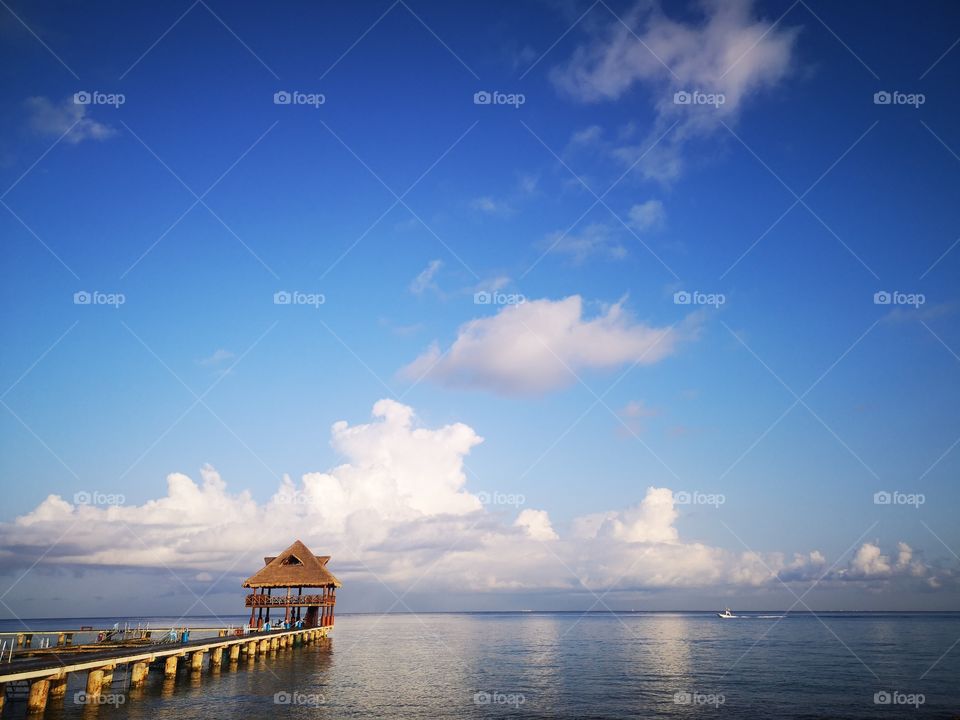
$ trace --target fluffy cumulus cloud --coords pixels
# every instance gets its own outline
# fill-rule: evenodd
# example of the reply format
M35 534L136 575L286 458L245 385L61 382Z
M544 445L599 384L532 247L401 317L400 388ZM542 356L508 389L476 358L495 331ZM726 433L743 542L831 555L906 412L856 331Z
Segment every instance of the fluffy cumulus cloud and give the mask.
M28 115L28 124L31 130L40 136L57 138L63 136L65 142L77 144L85 140L103 140L115 135L117 131L111 126L93 119L88 114L88 105L76 103L72 96L57 104L45 97L29 97L25 103Z
M247 491L232 492L214 468L203 467L198 481L177 472L168 476L166 496L137 505L81 505L52 494L30 512L0 527L0 564L8 569L29 566L122 571L132 568L179 569L198 582L209 583L229 573L243 577L263 555L276 552L298 537L319 551L336 555L336 571L346 582L384 582L402 590L414 583L431 592L494 592L638 590L681 588L776 588L794 581L886 583L900 577L935 589L941 582L904 542L889 557L875 543L865 543L843 569L826 568L826 559L818 551L794 555L733 551L683 539L676 525L679 515L671 489L650 487L633 507L576 518L568 531L557 531L545 509L523 508L514 517L480 503L481 488L468 488L464 459L483 440L473 429L459 422L436 428L423 427L409 407L388 399L375 404L372 421L360 424L335 423L331 443L345 461L325 472L308 473L297 482L285 477L270 500L258 504Z
M701 137L734 120L754 95L781 82L793 68L796 30L756 16L752 0L702 0L697 19L673 19L656 4L642 2L623 16L623 22L613 19L576 50L568 62L552 71L552 79L562 92L582 102L615 101L638 86L644 87L652 101L654 118L651 131L637 144L621 144L613 153L630 165L646 153L639 166L647 177L669 182L680 174L683 163L681 148L692 138ZM601 129L594 127L577 135L580 142L600 139ZM691 96L694 92L723 97L710 103ZM654 151L648 151L656 139L673 127ZM674 93L687 93L678 103Z
M417 379L426 377L446 385L489 390L503 394L539 394L575 383L578 374L584 370L612 368L629 363L653 364L676 352L680 342L695 334L694 319L679 327L658 327L635 321L624 307L623 301L604 306L595 317L585 317L583 300L578 294L559 300L541 299L505 306L493 316L472 320L461 326L451 346L443 351L437 343L401 371L406 377Z

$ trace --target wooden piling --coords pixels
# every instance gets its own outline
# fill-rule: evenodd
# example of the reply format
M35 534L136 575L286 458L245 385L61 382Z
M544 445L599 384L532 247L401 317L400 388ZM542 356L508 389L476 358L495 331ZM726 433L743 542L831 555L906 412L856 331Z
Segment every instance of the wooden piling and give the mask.
M4 707L6 694L6 690L5 683L0 683L0 713L1 715Z
M178 657L179 656L173 655L166 658L165 664L164 675L167 678L175 678L177 673Z
M66 694L68 674L64 672L62 675L51 679L51 682L49 690L49 697L54 698L62 698Z
M43 713L47 703L50 684L50 680L45 678L31 681L27 706L28 713Z
M222 658L223 650L222 646L211 650L210 664L211 668L220 667L222 663Z
M99 668L88 671L86 687L86 693L87 697L98 698L101 694L104 675L104 668Z
M140 687L146 682L149 671L149 661L142 661L133 664L131 668L130 683L131 687Z
M241 645L238 643L231 646L230 649L229 659L231 663L238 661L241 649Z
M190 667L192 672L200 672L202 669L204 653L203 651L196 651L191 654L191 663Z

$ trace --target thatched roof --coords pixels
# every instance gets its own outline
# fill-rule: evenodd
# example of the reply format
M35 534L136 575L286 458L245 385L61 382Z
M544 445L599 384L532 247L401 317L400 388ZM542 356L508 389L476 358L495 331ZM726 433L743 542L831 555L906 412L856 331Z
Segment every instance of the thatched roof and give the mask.
M342 587L342 583L325 567L331 556L315 556L301 541L297 540L279 555L265 558L265 567L244 582L242 587Z

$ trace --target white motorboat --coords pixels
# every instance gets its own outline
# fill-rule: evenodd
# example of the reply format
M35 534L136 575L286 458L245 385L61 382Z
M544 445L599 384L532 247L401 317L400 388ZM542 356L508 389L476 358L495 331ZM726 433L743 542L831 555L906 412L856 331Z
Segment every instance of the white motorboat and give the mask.
M730 608L727 608L723 611L717 613L718 617L725 619L737 618L737 616L733 614Z

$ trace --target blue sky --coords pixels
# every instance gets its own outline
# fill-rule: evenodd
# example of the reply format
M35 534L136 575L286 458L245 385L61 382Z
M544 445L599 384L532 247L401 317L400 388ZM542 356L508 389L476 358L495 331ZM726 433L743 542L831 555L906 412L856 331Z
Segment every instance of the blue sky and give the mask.
M384 609L427 570L408 602L436 606L429 589L461 584L460 607L590 606L604 589L617 588L602 602L623 607L706 607L725 598L760 607L790 605L791 571L820 607L956 607L960 330L957 318L960 150L957 95L959 13L950 3L931 3L923 14L895 4L747 3L730 5L533 2L495 6L414 2L256 7L205 2L172 6L12 4L2 12L2 331L0 440L2 450L5 609L19 615L54 581L62 594L113 583L134 600L131 576L181 574L215 611L227 611L250 562L226 541L225 556L196 557L199 543L244 534L228 518L242 490L278 527L250 557L282 549L286 535L276 496L282 477L329 472L350 492L344 509L298 512L285 526L328 553L366 597L343 600L355 609ZM207 464L225 481L230 500L199 499L212 518L185 511L170 555L123 558L93 552L121 525L142 544L165 543L149 504L168 495L167 475L181 472L198 483ZM377 438L370 408L386 397L411 408L445 466ZM499 546L476 537L476 519L492 535L552 567L525 584L523 562L468 581L449 533L492 562ZM123 494L122 517L106 508L43 506L51 494L72 504L78 492ZM724 495L722 507L661 503L650 488ZM656 567L636 569L630 557L659 551L690 570L665 579ZM922 507L875 505L874 492L923 493ZM495 491L523 496L522 508L461 504ZM323 305L276 305L278 290L323 295ZM760 553L770 578L742 581L747 550ZM677 105L677 92L722 93L723 105ZM475 293L490 290L527 299L522 305L476 304ZM877 305L875 292L922 294L923 304ZM81 291L123 295L123 305L74 304ZM722 295L722 306L676 304L676 292ZM75 103L75 92L123 94L122 105ZM446 430L461 422L484 442L448 445ZM323 95L322 105L274 103L282 91ZM474 103L483 91L523 95L522 105ZM922 96L922 104L875 103L881 91ZM415 470L437 479L408 492L400 479ZM356 430L358 440L330 441L338 420ZM584 536L578 518L616 512ZM402 547L413 548L417 573L398 558ZM723 569L697 582L702 561ZM788 570L791 556L825 557ZM179 594L156 611L180 612ZM568 542L584 551L568 567ZM425 511L426 496L449 500Z

